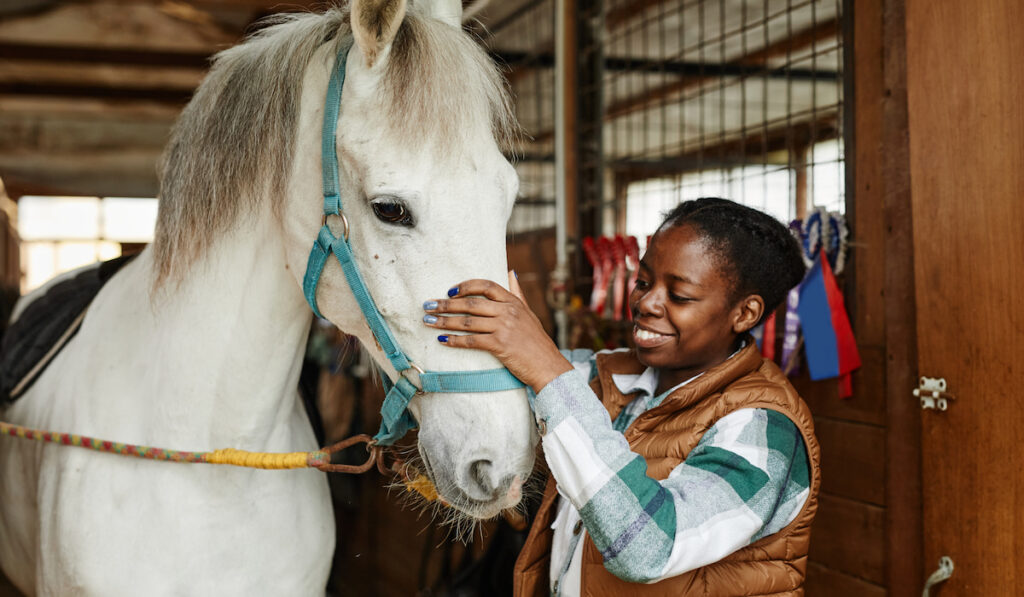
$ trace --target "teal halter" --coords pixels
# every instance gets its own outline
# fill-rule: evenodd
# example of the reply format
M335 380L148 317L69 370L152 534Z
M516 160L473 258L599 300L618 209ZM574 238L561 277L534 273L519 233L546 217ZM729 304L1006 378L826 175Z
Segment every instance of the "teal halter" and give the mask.
M382 375L388 391L381 407L382 424L373 441L380 445L391 445L417 425L408 410L408 403L414 395L422 393L472 393L519 389L525 385L504 368L473 371L424 371L413 363L401 349L383 316L375 304L354 260L349 239L349 223L343 212L338 184L339 176L336 151L336 127L345 75L346 60L353 41L347 39L339 50L328 86L322 130L322 167L324 206L323 224L311 250L303 283L304 294L314 313L321 318L316 299L316 289L328 256L332 253L341 265L346 279L376 340L399 375L397 381L392 384L386 375ZM344 228L342 238L335 237L326 223L327 216L341 216ZM418 373L419 387L408 376L413 370Z

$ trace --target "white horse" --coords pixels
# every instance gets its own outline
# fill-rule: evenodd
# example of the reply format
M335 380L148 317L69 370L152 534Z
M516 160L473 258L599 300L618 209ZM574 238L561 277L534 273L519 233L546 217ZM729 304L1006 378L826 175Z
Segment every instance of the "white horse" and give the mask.
M77 334L32 387L0 416L10 423L124 442L198 451L227 447L275 453L317 448L296 388L311 316L300 285L322 217L320 131L328 80L339 46L353 36L338 122L337 148L343 199L356 261L400 344L418 366L435 370L479 370L501 366L489 355L446 349L421 321L423 300L443 296L452 284L475 276L506 281L505 226L517 192L517 176L499 149L499 139L516 130L503 83L487 56L459 27L460 1L435 4L356 0L350 10L284 17L241 45L223 52L177 124L164 160L156 241L101 289ZM0 563L12 582L28 595L322 595L336 541L326 477L316 470L270 471L140 460L0 436ZM419 452L444 500L471 518L488 518L516 505L533 463L536 438L523 389L481 394L428 394L415 397L409 407L419 424ZM390 378L398 376L375 342L333 257L323 274L317 297L320 311L339 328L357 336ZM328 218L340 236L340 218Z

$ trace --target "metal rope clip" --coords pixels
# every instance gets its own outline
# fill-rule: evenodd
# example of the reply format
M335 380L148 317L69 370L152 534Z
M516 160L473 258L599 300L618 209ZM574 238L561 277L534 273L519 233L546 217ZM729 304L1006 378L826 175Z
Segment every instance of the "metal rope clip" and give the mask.
M349 238L349 233L350 229L349 222L343 211L336 214L332 214L324 213L322 216L322 227L327 225L327 219L329 215L337 215L342 218L343 228L343 233L342 238L347 242Z

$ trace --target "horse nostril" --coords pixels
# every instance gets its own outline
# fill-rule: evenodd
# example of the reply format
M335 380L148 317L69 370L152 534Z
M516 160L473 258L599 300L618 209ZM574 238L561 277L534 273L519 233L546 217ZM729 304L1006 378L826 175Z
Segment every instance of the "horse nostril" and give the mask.
M468 468L467 483L466 491L473 499L482 500L488 500L492 498L498 489L498 484L493 472L493 465L492 461L485 459L482 459L471 462Z

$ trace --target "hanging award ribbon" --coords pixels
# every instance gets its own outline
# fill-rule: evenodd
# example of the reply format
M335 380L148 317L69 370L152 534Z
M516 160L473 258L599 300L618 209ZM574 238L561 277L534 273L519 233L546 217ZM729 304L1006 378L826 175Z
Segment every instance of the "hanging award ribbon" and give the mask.
M763 358L771 361L775 360L776 323L776 315L773 311L765 320L763 326L763 336L761 344L761 351Z
M780 364L785 374L791 376L799 373L800 319L797 311L800 291L798 286L789 291L786 302L786 306L783 341L781 353Z
M626 273L626 248L625 241L622 235L616 235L610 244L614 267L612 291L613 298L612 309L612 319L620 322L623 318L623 312L628 309L625 304L625 295L627 278Z
M627 296L630 296L636 284L639 271L639 248L636 236L629 236L626 240L626 269L630 272L626 290ZM633 320L631 309L626 305L626 317L629 321Z
M800 370L799 362L800 334L800 323L797 308L799 301L799 284L787 294L783 341L780 359L780 364L785 374L791 376L799 374ZM808 229L801 220L793 220L790 224L790 230L800 243L805 266L810 267L814 259L808 255L809 246ZM815 231L815 237L819 236Z
M615 265L614 261L614 249L612 241L608 238L603 236L598 238L597 243L597 252L600 260L602 284L602 300L596 313L600 315L605 315L605 308L608 302L608 296L613 279Z
M853 394L848 374L861 366L861 361L843 299L825 251L821 250L818 256L800 287L799 303L797 308L803 333L805 353L811 380L817 380L840 377L840 397L845 398Z
M804 281L788 294L781 361L784 372L789 375L797 374L799 349L803 345L811 378L816 380L839 377L839 395L844 398L852 395L851 372L860 366L860 359L841 293L835 278L845 267L849 234L844 216L838 212L829 213L823 208L816 208L802 221L792 221L790 228L801 243L804 260L809 269Z
M604 269L602 259L599 252L597 244L592 237L587 237L583 239L583 248L586 256L592 268L592 288L590 304L590 308L591 312L598 313L602 312L604 307L607 295L607 281L604 276Z
M827 249L829 261L835 275L838 276L844 271L847 252L848 240L848 230L845 218L842 214L836 213L831 213L828 220L829 226L829 245Z

